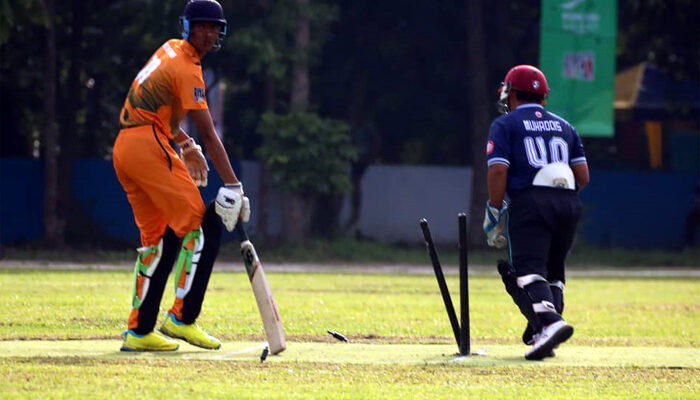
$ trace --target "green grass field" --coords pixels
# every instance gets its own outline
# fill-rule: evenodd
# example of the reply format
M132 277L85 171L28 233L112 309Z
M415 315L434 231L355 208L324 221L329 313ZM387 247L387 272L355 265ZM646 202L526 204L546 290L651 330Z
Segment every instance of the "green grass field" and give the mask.
M628 277L612 278L591 276L573 278L568 281L565 316L577 328L574 337L557 350L557 358L531 363L522 359L527 348L518 341L525 323L494 274L485 272L470 277L472 351L481 354L459 359L436 281L432 275L336 273L267 273L281 312L288 338L288 350L261 363L259 359L264 335L247 277L241 272L214 272L199 323L226 343L219 351L205 351L183 344L178 352L167 354L126 354L119 352L119 333L124 329L129 309L132 273L122 264L115 270L48 270L14 266L3 260L0 277L0 373L3 377L0 398L132 398L340 399L452 399L459 398L530 399L700 399L700 279L695 277L667 278ZM456 307L459 303L457 296L458 276L447 276ZM338 342L325 332L330 328L348 336L350 343ZM161 307L167 310L173 298L171 281Z

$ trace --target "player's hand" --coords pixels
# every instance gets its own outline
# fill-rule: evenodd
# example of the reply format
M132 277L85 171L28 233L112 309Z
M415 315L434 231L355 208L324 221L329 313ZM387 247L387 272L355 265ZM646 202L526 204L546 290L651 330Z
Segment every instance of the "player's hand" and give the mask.
M487 238L487 244L491 247L495 247L502 250L507 244L507 239L503 234L504 229L502 216L504 215L507 209L507 204L504 200L503 206L500 210L497 208L490 205L487 200L483 228Z
M244 222L248 222L250 218L251 211L249 198L243 193L242 183L238 182L240 183L234 184L226 184L225 187L235 191L235 192L239 194L242 200L240 213L238 218Z
M250 207L248 198L243 194L242 184L229 184L220 188L215 201L215 208L216 212L220 217L226 229L230 232L233 230L239 218L244 222L248 222L250 215Z
M203 187L207 186L207 180L209 168L200 146L196 144L192 138L179 145L182 150L181 156L183 161L196 185Z

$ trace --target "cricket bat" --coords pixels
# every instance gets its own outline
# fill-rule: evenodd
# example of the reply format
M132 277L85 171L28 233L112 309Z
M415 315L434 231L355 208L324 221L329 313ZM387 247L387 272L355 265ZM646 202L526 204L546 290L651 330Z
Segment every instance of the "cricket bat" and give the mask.
M278 354L286 349L286 343L284 331L276 303L266 279L264 271L254 246L249 239L241 221L238 222L236 227L240 237L241 253L245 266L262 320L271 355Z

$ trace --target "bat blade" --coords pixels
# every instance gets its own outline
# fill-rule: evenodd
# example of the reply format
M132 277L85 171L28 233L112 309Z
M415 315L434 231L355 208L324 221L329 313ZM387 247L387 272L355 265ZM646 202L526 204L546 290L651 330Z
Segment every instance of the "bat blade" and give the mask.
M241 243L241 253L245 266L262 320L271 355L278 354L286 349L286 339L277 305L268 283L266 279L265 274L254 246L243 232L242 234L245 238Z

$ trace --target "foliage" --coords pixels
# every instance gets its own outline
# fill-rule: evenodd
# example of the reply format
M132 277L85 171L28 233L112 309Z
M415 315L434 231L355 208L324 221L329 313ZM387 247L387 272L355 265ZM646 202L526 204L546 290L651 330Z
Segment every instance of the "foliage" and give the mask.
M678 0L670 1L652 0L620 0L618 4L619 23L618 36L618 70L627 68L644 61L648 61L656 65L679 81L689 80L697 83L700 79L700 70L697 63L700 58L700 36L698 32L696 21L700 13L697 2L693 0Z
M23 26L27 24L34 25L45 26L46 22L46 13L43 12L40 0L29 0L10 4L9 0L0 0L0 46L8 42L12 30L19 26Z
M264 139L263 143L257 151L257 155L267 166L272 177L290 192L321 195L343 193L349 190L350 185L348 176L351 162L356 159L356 151L350 140L347 124L338 120L324 119L313 113L299 113L284 115L265 113L257 131Z
M311 24L310 63L311 85L311 109L321 115L348 122L353 143L363 150L358 156L354 171L374 162L470 165L472 144L468 134L474 125L470 120L469 75L474 70L465 61L468 55L465 10L468 3L462 0L370 1L311 0L307 11ZM177 20L185 3L148 0L68 0L55 2L57 117L61 171L58 184L68 188L70 167L75 157L109 157L118 126L118 114L130 81L156 48L167 39L179 37ZM296 4L293 0L221 0L230 29L221 51L207 56L202 64L227 83L224 119L224 142L230 154L253 159L263 139L255 132L264 112L287 113L291 64L295 59L292 46ZM41 157L41 129L43 122L46 16L41 0L0 0L0 119L3 125L0 137L0 157ZM679 79L698 80L699 37L693 20L698 14L695 0L661 1L623 0L619 1L618 70L648 59ZM537 63L540 0L522 0L485 8L483 19L488 44L486 58L489 69L483 78L494 91L507 68L515 63ZM66 218L68 229L81 230L75 218ZM72 214L70 204L60 204L63 215ZM489 104L496 99L492 95L478 100ZM331 191L335 181L319 191Z
M388 163L420 158L422 163L459 165L469 163L467 133L471 122L466 119L469 66L465 64L465 1L345 1L315 0L310 2L313 102L319 114L346 120L353 127L374 126L382 146L378 158ZM129 82L151 54L165 40L178 36L177 18L182 9L182 2L73 0L56 2L59 128L63 146L75 146L71 153L80 156L108 156L117 128L117 117ZM289 65L292 59L291 40L294 6L291 0L267 1L221 0L230 29L222 50L205 58L203 66L214 69L231 84L227 96L226 130L234 133L235 140L227 145L245 147L245 156L252 157L260 139L252 133L266 108L265 79L273 79L279 95L274 99L274 111L285 112ZM13 134L2 135L0 151L3 156L31 156L42 121L41 115L44 31L42 1L34 0L18 2L4 0L0 2L0 90L3 130ZM679 78L697 79L698 37L691 19L698 14L694 0L664 1L622 0L619 6L618 70L649 59ZM539 1L529 0L487 10L483 20L489 43L487 50L488 76L483 77L494 90L508 66L514 62L537 63Z
M272 77L280 83L286 82L288 77L286 73L294 56L290 39L295 27L293 15L297 12L295 2L291 0L281 0L270 3L255 10L234 10L235 28L232 33L228 46L234 53L245 60L245 69L250 76L261 75L267 75ZM310 50L311 60L318 61L317 57L322 46L328 37L328 25L338 17L338 7L321 1L311 1L307 12L309 16L313 33Z
M242 157L255 158L255 152L262 141L255 131L263 113L270 111L285 113L289 110L289 97L291 82L290 73L294 59L293 37L295 28L295 16L297 4L291 0L257 2L238 1L229 6L224 4L231 29L227 40L221 52L212 58L223 78L227 80L232 88L228 93L225 107L235 111L225 113L224 118L226 129L234 132L236 136L225 142L227 147L238 146ZM315 0L308 3L308 9L311 32L308 57L312 82L316 81L318 71L325 68L321 55L321 50L329 37L329 25L339 16L338 7L333 1ZM312 99L315 107L319 100Z
M69 158L79 156L104 156L110 153L113 140L118 130L118 117L129 83L153 51L165 40L178 36L177 16L181 11L180 5L169 2L122 1L105 3L95 0L57 1L55 18L57 55L57 101L59 142L62 156ZM13 134L1 136L0 154L4 156L32 156L32 151L39 148L38 135L43 122L42 111L44 72L44 32L40 1L29 1L8 9L2 2L3 23L0 27L2 35L7 28L7 40L0 45L0 97L3 101L2 113L3 129Z
M32 154L33 140L38 138L42 122L41 113L42 96L43 54L38 48L45 40L42 29L46 23L44 12L39 1L29 1L16 4L5 1L0 1L0 105L0 119L3 124L0 140L0 156L8 155L19 155L28 156Z

